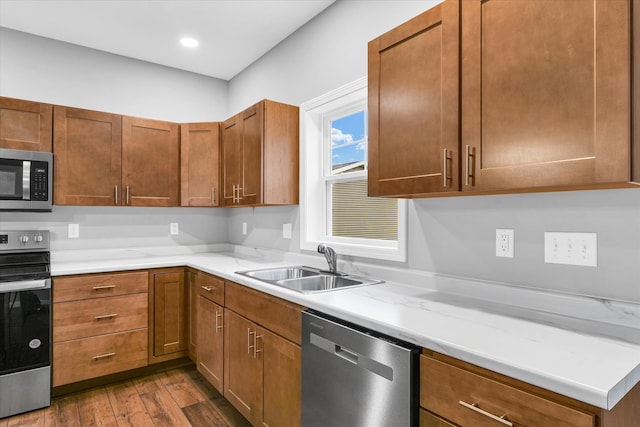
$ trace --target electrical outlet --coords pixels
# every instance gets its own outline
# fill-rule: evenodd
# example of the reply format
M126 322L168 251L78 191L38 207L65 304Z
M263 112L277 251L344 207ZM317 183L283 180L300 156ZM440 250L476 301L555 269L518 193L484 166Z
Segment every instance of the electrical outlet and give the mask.
M514 229L496 229L496 257L503 257L514 258Z
M247 224L248 223L244 222L242 224L242 233L243 235L247 235Z
M79 224L68 224L68 238L79 238Z
M290 224L283 224L283 238L286 239L291 239L292 237L292 225Z
M580 233L558 232L544 232L545 252L545 263L563 264L572 265L597 267L597 233Z
M177 223L170 223L170 235L179 235L179 224Z

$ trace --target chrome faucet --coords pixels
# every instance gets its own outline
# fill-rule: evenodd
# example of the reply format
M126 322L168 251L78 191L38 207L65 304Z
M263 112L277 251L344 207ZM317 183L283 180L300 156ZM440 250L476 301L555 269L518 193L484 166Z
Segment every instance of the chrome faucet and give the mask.
M324 254L328 264L329 268L329 272L337 274L337 254L334 249L330 247L323 243L321 243L317 249L318 252Z

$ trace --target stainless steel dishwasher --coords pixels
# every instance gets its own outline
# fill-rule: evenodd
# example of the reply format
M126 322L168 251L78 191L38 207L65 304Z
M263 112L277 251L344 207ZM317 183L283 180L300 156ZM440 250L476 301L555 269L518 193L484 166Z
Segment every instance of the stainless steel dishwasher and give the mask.
M419 348L415 346L308 309L302 316L302 427L393 427L418 426L418 365Z

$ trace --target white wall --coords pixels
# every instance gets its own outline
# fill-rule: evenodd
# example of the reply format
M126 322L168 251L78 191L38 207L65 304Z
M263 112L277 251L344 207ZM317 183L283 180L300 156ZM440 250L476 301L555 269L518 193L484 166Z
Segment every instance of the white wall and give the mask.
M557 291L640 302L640 189L612 190L423 199L409 202L409 259L407 263L389 265ZM230 111L235 112L263 97L298 105L365 75L367 42L371 39L431 6L433 1L375 1L339 0L322 14L290 37L230 82ZM239 209L229 212L229 238L232 243L299 251L299 209L294 207L266 210ZM598 232L598 268L544 264L543 231ZM495 258L495 228L515 228L515 259ZM294 240L282 240L282 223L295 223ZM247 221L250 232L245 236L241 234L241 223Z
M0 96L4 96L154 119L178 122L221 121L227 118L228 83L225 81L104 52L28 34L0 27Z
M227 117L228 82L212 78L11 30L0 28L0 95L4 96L175 122L220 121ZM163 246L223 243L227 241L226 210L185 208L72 207L56 205L52 213L24 213L0 212L0 229L47 229L52 231L52 249L76 249L142 246ZM67 239L67 226L70 222L80 224L80 239ZM177 236L169 236L169 222L179 222L181 233Z

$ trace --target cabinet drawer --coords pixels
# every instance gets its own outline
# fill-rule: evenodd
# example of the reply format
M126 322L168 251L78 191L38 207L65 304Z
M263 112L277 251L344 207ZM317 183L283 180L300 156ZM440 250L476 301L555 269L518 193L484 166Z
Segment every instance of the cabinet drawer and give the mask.
M140 272L109 274L93 274L74 276L60 277L54 278L53 285L53 294L54 302L58 302L78 300L93 298L108 297L127 294L148 292L148 275L146 271L144 272Z
M503 417L515 425L569 427L594 427L594 415L586 413L535 395L502 383L431 358L422 354L420 361L420 375L421 381L420 402L421 406L461 426L485 427L495 427L503 424L491 418L491 414L498 417Z
M53 330L54 342L63 341L148 327L148 298L146 293L140 293L131 295L66 302L54 304L53 319Z
M57 386L137 368L147 366L147 328L134 331L112 334L89 338L56 343L53 346L53 386Z
M277 334L299 345L301 344L301 312L306 308L243 286L232 282L225 282L225 306L239 314L255 322Z
M196 284L199 295L220 305L224 306L225 292L224 281L214 276L202 273L197 273Z
M435 415L423 409L420 409L420 427L456 427L454 424L450 423Z

